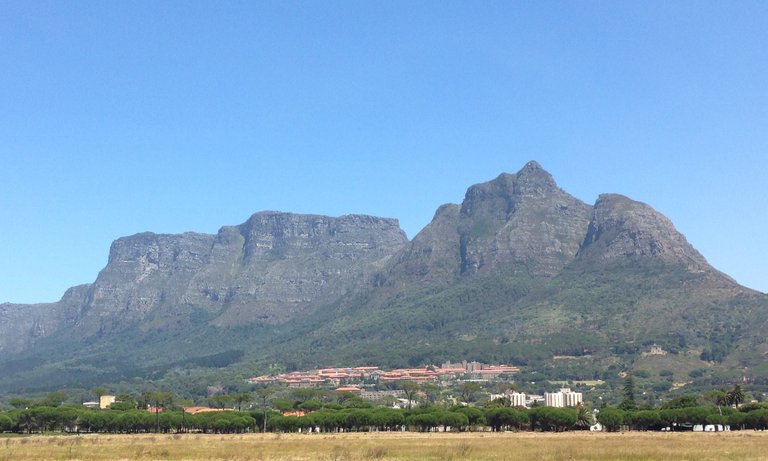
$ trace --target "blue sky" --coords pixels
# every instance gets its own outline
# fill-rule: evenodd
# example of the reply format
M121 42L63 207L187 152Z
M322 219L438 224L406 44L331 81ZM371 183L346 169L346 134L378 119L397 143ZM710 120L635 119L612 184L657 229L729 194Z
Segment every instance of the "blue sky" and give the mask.
M749 287L768 291L767 187L768 155L768 2L668 2L424 1L272 2L0 1L0 302L41 302L57 300L68 286L92 282L106 263L111 240L139 232L216 232L221 225L238 224L258 210L275 210L333 215L361 213L398 218L410 238L429 222L440 203L460 203L467 187L519 169L535 158L565 190L590 204L603 192L617 192L649 204L670 218L713 265Z

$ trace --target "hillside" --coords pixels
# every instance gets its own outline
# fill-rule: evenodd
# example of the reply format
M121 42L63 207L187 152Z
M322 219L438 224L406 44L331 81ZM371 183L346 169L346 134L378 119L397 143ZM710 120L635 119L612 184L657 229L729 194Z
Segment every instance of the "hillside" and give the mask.
M741 378L763 383L768 377L765 361L768 345L762 333L768 325L768 296L742 287L709 265L666 218L647 205L616 194L603 194L591 207L562 190L541 166L531 161L518 171L469 188L462 204L441 205L430 224L409 242L395 220L357 215L336 218L275 212L259 212L239 226L225 226L215 235L187 233L179 235L139 234L114 241L108 263L92 284L70 289L58 303L35 305L0 305L0 390L45 389L135 379L160 379L179 370L218 369L253 371L277 364L286 368L356 364L413 365L465 358L525 365L563 378L606 377L626 369L654 369L654 362L643 355L653 343L666 350L665 367L676 367L675 379L685 378L693 368L707 369L698 379L714 381Z

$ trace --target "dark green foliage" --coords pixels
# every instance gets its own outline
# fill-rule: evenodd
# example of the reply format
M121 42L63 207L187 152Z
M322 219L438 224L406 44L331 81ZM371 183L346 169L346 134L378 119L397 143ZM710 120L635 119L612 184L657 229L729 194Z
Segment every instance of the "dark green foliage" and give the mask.
M658 410L641 410L632 413L629 417L631 426L635 429L642 430L658 430L662 425L662 420Z
M117 401L109 405L109 411L122 411L135 410L137 405L133 402L125 402Z
M320 430L325 432L346 431L395 431L405 429L420 431L448 430L459 431L480 429L486 424L493 431L520 430L562 431L587 427L591 422L587 408L568 408L538 407L527 410L504 407L494 407L483 410L470 407L443 408L439 407L423 407L411 411L386 408L323 408L303 416L285 416L273 411L267 412L267 430L285 432ZM57 407L39 406L23 410L0 412L0 432L34 433L41 432L76 432L128 433L169 432L238 433L260 431L264 423L264 412L219 411L192 415L174 410L157 414L142 410L102 411L64 405ZM758 405L741 407L741 411L726 407L722 411L710 406L696 406L628 411L609 406L602 408L596 419L609 431L626 430L660 430L667 427L676 430L691 430L694 425L715 424L730 424L732 430L747 429L768 429L768 408Z
M545 431L554 431L558 432L566 430L575 426L578 421L578 413L576 409L572 408L539 407L528 410L528 416L533 427Z
M689 376L693 378L697 378L701 377L706 373L706 369L698 368L700 369L695 369L690 372L689 371Z
M697 396L693 395L683 395L672 399L664 404L661 408L667 409L684 408L695 407L699 405L699 400Z
M504 407L499 407L495 408L489 408L485 410L485 420L492 429L493 431L516 430L520 430L529 423L529 413L524 410L519 410L514 408Z
M623 410L611 407L603 407L597 415L597 420L604 426L606 430L613 432L619 430L624 423L625 414Z
M623 388L623 398L619 408L623 410L634 410L638 407L635 398L635 388L634 379L632 374L628 374L625 380Z

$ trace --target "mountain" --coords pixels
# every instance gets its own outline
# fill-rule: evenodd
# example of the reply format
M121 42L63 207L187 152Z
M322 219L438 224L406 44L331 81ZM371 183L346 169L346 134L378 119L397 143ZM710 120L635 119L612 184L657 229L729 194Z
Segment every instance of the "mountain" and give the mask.
M222 227L216 235L189 233L177 235L139 234L118 239L111 247L108 262L93 284L71 288L58 303L31 305L0 304L0 390L42 389L141 379L162 379L182 370L222 369L247 373L276 365L287 368L354 364L413 365L465 358L523 364L558 378L607 378L625 369L657 373L661 362L677 380L687 380L689 371L713 382L738 378L768 383L768 345L762 333L768 325L768 296L742 287L709 265L665 217L647 205L616 194L604 194L591 206L564 192L538 163L530 162L515 174L503 174L488 182L469 187L462 203L441 205L428 225L409 242L396 220L358 215L331 217L274 212L258 212L241 225ZM650 358L644 353L653 343L669 353L662 358Z

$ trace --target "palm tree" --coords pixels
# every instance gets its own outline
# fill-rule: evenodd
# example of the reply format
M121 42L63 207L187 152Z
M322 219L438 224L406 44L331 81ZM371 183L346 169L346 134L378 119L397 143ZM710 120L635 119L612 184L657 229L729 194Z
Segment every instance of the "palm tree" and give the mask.
M594 419L591 410L587 407L583 405L579 404L576 408L577 412L577 419L576 426L580 428L584 428L588 429L590 427L594 424Z
M733 405L737 407L745 400L745 393L741 390L740 385L736 384L733 389L726 394L727 402L729 405Z

